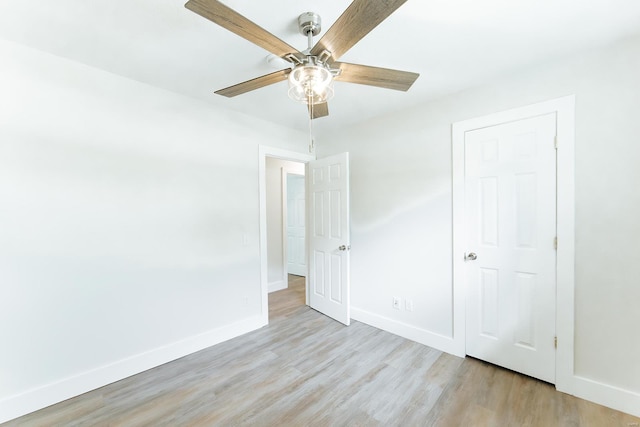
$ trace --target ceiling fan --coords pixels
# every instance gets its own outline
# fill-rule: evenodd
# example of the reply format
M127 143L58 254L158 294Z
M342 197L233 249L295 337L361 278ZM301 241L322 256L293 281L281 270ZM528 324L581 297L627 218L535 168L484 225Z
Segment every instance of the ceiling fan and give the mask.
M354 0L350 5L314 46L312 37L320 33L321 27L320 17L312 12L303 13L298 19L299 31L308 38L308 49L301 52L217 0L190 0L185 4L186 8L242 37L290 63L290 67L216 91L216 94L232 97L282 81L289 79L289 96L307 104L312 119L329 115L327 102L333 95L332 83L334 80L399 90L407 91L418 77L416 73L342 62L337 60L373 29L408 0Z

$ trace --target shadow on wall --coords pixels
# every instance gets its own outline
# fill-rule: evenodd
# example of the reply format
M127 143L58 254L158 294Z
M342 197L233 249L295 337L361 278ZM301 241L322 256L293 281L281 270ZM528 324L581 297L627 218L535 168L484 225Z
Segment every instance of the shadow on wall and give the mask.
M451 201L450 194L446 193L396 210L383 219L372 222L363 227L353 220L352 233L351 281L352 287L352 307L388 317L443 336L452 336L452 258ZM393 296L413 300L413 311L407 311L403 305L399 311L392 307Z

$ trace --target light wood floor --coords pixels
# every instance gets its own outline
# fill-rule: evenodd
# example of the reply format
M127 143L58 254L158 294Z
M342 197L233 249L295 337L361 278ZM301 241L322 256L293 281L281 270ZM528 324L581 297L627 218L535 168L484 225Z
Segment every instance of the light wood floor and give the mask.
M8 426L413 426L638 426L640 419L557 392L551 385L472 359L460 359L357 322L345 327L304 306L304 279L291 276L289 289L270 294L270 325L264 328L10 422Z

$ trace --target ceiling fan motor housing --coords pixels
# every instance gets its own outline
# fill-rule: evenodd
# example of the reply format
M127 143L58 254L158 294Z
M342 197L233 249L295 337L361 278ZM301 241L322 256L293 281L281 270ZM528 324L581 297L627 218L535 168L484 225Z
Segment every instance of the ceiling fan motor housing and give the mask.
M313 12L305 12L298 17L298 24L301 35L308 36L310 32L314 36L318 35L321 30L321 19L319 15Z

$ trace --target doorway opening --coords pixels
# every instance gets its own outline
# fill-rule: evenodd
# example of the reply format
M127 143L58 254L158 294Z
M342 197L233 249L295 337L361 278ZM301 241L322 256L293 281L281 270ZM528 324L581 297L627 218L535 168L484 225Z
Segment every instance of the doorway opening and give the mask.
M318 311L348 326L350 322L350 267L349 186L349 154L345 152L315 160L313 155L299 153L261 146L259 150L260 241L261 289L262 296L261 313L263 324L269 324L269 271L267 203L267 166L269 158L304 163L306 176L305 223L306 271L308 271L305 287L305 304ZM284 271L290 269L284 266L284 257L282 257L280 280L285 280ZM272 289L276 288L272 281Z
M260 241L261 285L262 302L261 307L263 323L269 324L269 294L276 291L288 289L290 265L287 261L289 253L293 255L297 270L305 282L304 293L305 299L304 303L308 304L306 279L306 231L305 199L306 183L306 163L315 159L314 155L261 146L259 150ZM287 200L287 193L297 193L296 197L292 197L291 209L302 209L302 219L299 212L293 214L292 220L299 225L301 218L304 228L299 227L291 232L297 234L291 239L295 242L288 245L287 229L288 217L292 216L289 212L290 204ZM289 191L289 182L296 191Z
M300 295L302 289L302 305L306 301L305 292L300 286L305 284L307 273L306 258L306 195L305 163L267 156L265 165L267 240L267 274L269 298L269 303L273 293L287 290L290 285L295 285L296 292L280 292L296 300Z

